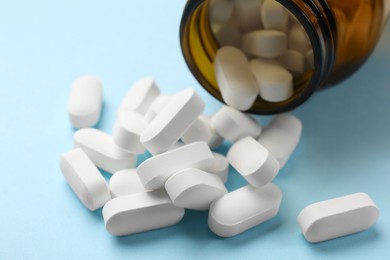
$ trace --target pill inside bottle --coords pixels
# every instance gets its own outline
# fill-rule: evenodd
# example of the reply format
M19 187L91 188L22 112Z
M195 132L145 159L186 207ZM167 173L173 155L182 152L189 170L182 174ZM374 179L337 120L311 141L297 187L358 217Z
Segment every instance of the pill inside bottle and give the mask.
M200 84L212 95L221 101L239 110L262 114L274 114L286 112L303 104L315 91L335 85L347 78L361 67L373 51L379 39L390 13L387 0L369 1L362 0L348 1L325 0L307 5L306 1L288 0L189 0L184 10L180 31L181 46L187 65ZM249 64L257 64L262 66L250 66L253 78L245 82L256 82L257 88L250 86L236 86L231 83L240 82L232 78L230 71L241 69L240 75L245 75L242 56L237 54L240 59L238 63L222 64L218 54L220 50L227 47L241 51ZM240 91L240 87L245 95L245 101L232 99ZM249 89L256 94L254 98L248 97ZM247 104L253 99L253 104ZM224 93L227 88L230 92Z

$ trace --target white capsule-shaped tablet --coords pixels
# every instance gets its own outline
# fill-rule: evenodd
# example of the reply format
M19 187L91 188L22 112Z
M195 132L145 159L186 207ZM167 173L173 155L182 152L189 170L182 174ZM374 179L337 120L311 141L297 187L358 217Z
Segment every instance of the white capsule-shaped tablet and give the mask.
M233 16L234 10L234 6L231 0L212 0L210 1L209 2L209 18L211 22L224 23L228 22L231 18Z
M156 190L158 191L147 192L134 194L116 198L108 202L104 207L102 212L107 231L114 236L123 236L158 229L163 228L177 224L183 217L185 212L183 208L179 208L173 205L169 197L164 190Z
M277 175L280 169L279 163L270 152L255 139L251 137L246 137L236 142L230 149L227 155L228 162L247 180L250 185L257 187L261 187L266 185L272 181Z
M279 59L280 62L282 66L295 76L299 76L303 74L305 72L306 68L306 61L305 56L301 53L297 51L293 50L287 50Z
M205 142L195 142L155 156L148 159L141 164L137 169L138 176L146 189L152 190L162 188L169 177L173 174L187 168L192 168L207 169L212 165L214 157L210 149Z
M177 142L191 125L203 111L205 104L195 90L189 88L182 91L173 97L170 101L145 129L141 136L141 142L151 154L155 155L166 151Z
M265 29L268 29L282 31L286 31L288 23L289 16L287 11L286 8L276 1L274 0L265 0L262 6L261 11L261 16L263 25Z
M287 48L287 37L285 33L280 31L272 30L259 30L251 32L244 35L242 39L242 50L247 53L260 57L265 58L275 58L279 57L286 52Z
M132 154L125 151L117 146L111 136L103 132L96 129L86 128L77 131L74 135L74 148L81 148L88 156L92 160L96 166L112 174L123 169L134 168L136 163L136 156Z
M264 130L262 134L258 140L264 147L268 149L273 156L279 161L281 168L283 168L294 151L298 144L300 140L302 131L302 124L300 120L294 116L285 114L274 117L270 123Z
M133 169L128 169L117 172L110 178L109 185L112 197L114 198L138 193L147 192L144 187L140 180L136 171L136 169L132 168Z
M206 142L209 146L211 148L218 148L222 143L223 139L217 134L215 130L211 125L211 118L207 116L203 115L200 115L190 127L184 134L181 139L185 144L187 144L195 142L202 141Z
M72 87L68 102L68 112L69 118L71 123L74 128L84 128L91 127L97 124L100 118L102 107L103 99L102 86L102 82L98 78L91 76L84 76L75 80Z
M216 77L222 97L223 97L224 102L230 106L242 111L248 110L253 104L258 94L258 89L256 86L256 81L251 73L248 61L244 53L239 49L229 46L219 48L214 61L214 68Z
M291 28L288 35L288 45L289 49L292 49L297 51L303 54L303 55L311 49L311 43L309 38L303 26L299 24L294 24Z
M148 111L146 113L144 118L147 124L149 124L164 107L168 104L171 99L173 95L162 94L156 98L149 107Z
M80 200L89 210L93 211L104 206L105 203L111 199L110 192L107 184L104 178L92 162L81 149L76 149L62 155L60 161L60 167L63 175L74 192Z
M217 41L220 46L232 46L237 48L241 48L242 34L241 29L240 29L238 21L233 16L232 19L226 23L220 24L214 24L213 28L212 29L215 35L215 37Z
M212 164L207 170L207 172L217 175L221 179L223 183L227 183L228 179L229 167L229 163L226 157L218 153L213 152L214 159Z
M251 136L257 138L261 134L262 128L260 124L253 118L249 115L243 113L233 108L227 106L223 106L212 118L212 125L215 129L217 133L225 139L233 142L247 136Z
M235 9L242 31L246 32L262 28L261 13L262 0L234 0Z
M298 222L305 237L309 242L316 243L352 234L366 230L375 224L379 216L379 210L368 194L364 193L358 193L346 196L320 202L312 204L302 210L298 217Z
M142 79L135 82L128 92L126 96L120 105L119 110L129 110L140 113L140 114L144 115L147 111L149 107L152 103L159 95L160 91L158 87L153 78L148 77Z
M212 202L227 193L227 190L222 181L218 176L193 168L189 168L176 173L167 180L165 184L165 188L173 203L176 206L199 211L208 210Z
M256 188L249 185L229 193L212 203L209 213L208 224L212 232L221 237L232 237L258 225L276 216L279 210L282 199L282 191L275 185L271 183L261 188Z
M264 63L259 60L251 60L250 65L251 69L257 81L260 91L260 95L263 100L270 102L281 102L286 100L292 97L294 92L293 85L293 77L291 73L283 67L276 65Z
M142 133L146 127L146 123L143 116L136 112L129 110L123 110L118 114L116 122L113 129L113 138L116 145L125 150L131 153L136 154L143 154L146 150L140 141L140 137Z

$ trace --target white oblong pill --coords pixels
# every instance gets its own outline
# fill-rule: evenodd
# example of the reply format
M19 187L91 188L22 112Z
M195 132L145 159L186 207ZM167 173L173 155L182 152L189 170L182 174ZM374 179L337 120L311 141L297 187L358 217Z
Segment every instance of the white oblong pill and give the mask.
M181 139L185 144L187 144L195 142L202 141L206 142L209 146L211 148L218 148L222 143L223 139L217 134L215 130L211 125L211 118L207 116L201 115L195 121L190 127L183 135Z
M272 181L277 175L280 169L279 163L269 151L252 137L247 137L240 140L233 145L230 149L227 155L228 162L247 180L249 184L258 188L266 185Z
M146 150L144 146L140 143L140 137L142 133L146 127L146 123L143 116L136 112L129 110L122 110L118 115L116 122L113 129L113 138L116 145L125 150L131 153L136 154L143 154Z
M262 28L261 13L262 0L234 0L235 8L236 13L240 24L241 29L245 32L251 31L254 30Z
M189 168L176 173L167 180L165 184L165 188L173 203L176 206L199 211L208 210L212 202L227 193L227 191L222 181L218 176L193 168Z
M262 134L258 140L260 144L261 144L270 151L271 154L279 161L281 168L283 168L294 151L298 144L300 140L302 131L302 124L299 119L292 115L285 114L274 117L270 123L264 130Z
M254 118L235 109L227 106L223 106L212 118L212 125L215 129L217 133L225 139L233 142L244 137L249 136L256 138L261 134L262 128L257 122Z
M229 21L233 15L234 11L234 7L233 3L229 0L213 0L209 1L209 16L210 22L215 23L225 23Z
M128 92L126 96L120 105L119 110L129 110L137 112L144 115L147 111L152 102L159 96L160 92L158 87L153 78L148 77L142 79L135 82Z
M214 24L214 28L212 29L215 35L215 37L217 41L220 46L232 46L237 48L241 48L242 34L237 20L233 17L231 20L226 23L222 24Z
M242 39L242 48L244 52L260 57L265 58L275 58L279 57L285 53L287 49L287 37L285 33L280 31L272 30L259 30L251 32L244 35Z
M282 199L282 191L275 185L271 183L261 188L256 188L249 185L229 193L212 203L209 213L208 224L212 232L221 237L232 237L258 225L276 216L279 210Z
M173 174L181 170L188 168L198 168L204 170L208 169L212 165L214 157L210 149L205 142L196 142L178 148L155 156L150 158L145 161L137 168L137 172L141 181L146 189L152 190L162 188L169 177Z
M301 24L294 24L291 28L288 35L288 45L289 49L292 49L297 51L303 54L306 54L311 48L311 43L309 38L304 28Z
M84 76L75 80L72 87L68 102L68 112L71 123L73 127L78 128L84 128L91 127L97 124L100 118L102 107L103 100L102 87L102 82L98 78L91 76Z
M88 157L82 150L78 148L62 155L60 161L60 167L63 174L69 185L80 200L89 210L93 211L104 206L105 203L111 199L111 198L108 186L104 178L99 171Z
M293 85L293 77L291 73L283 67L281 66L269 64L264 63L259 60L251 60L250 65L251 69L257 81L260 91L260 95L263 100L270 102L281 102L286 100L292 97L294 92Z
M286 31L289 17L288 13L285 7L276 1L274 0L265 0L262 6L261 10L261 14L262 22L264 26L265 29L268 29L282 31Z
M304 55L297 51L293 50L287 50L279 59L280 62L282 66L295 76L299 76L303 74L305 72L306 68L306 60Z
M109 184L110 191L113 198L129 195L139 193L145 192L149 191L145 189L143 185L139 179L136 169L127 169L115 173L110 179Z
M228 179L229 167L229 163L226 157L218 153L213 152L213 154L214 158L213 163L207 170L207 172L214 174L218 176L219 176L223 183L227 183Z
M88 156L92 160L96 166L112 174L123 169L134 168L136 163L136 156L133 154L127 152L117 146L111 136L103 132L96 129L86 128L77 131L74 135L74 148L81 148Z
M216 77L223 100L230 106L242 111L248 110L253 104L258 94L258 90L255 79L251 73L248 61L244 53L235 47L227 46L219 49L214 60L214 68Z
M145 120L148 125L164 107L168 104L171 99L173 95L161 94L153 101L145 115Z
M366 230L375 224L379 216L379 210L368 194L364 193L358 193L346 196L320 202L312 204L302 210L298 217L298 222L305 237L309 242L316 243L352 234Z
M141 136L141 142L150 153L154 155L167 151L172 146L176 143L190 126L203 111L205 104L197 93L192 89L185 89L173 97L171 100L146 128Z
M116 198L108 202L104 207L102 212L107 231L114 236L123 236L163 228L177 224L183 217L185 212L183 208L179 208L173 205L169 197L164 190L158 190L154 191L134 194Z

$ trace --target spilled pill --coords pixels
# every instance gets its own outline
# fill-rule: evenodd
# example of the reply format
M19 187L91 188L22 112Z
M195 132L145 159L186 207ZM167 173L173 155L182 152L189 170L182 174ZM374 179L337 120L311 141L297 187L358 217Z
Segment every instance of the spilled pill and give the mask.
M78 128L86 128L91 127L97 124L99 120L102 108L103 97L102 96L102 85L101 81L97 78L92 76L84 76L75 80L72 87L68 102L68 113L70 121L73 127Z
M144 192L146 192L146 191L143 185L139 179L136 169L127 169L115 173L110 179L109 184L110 191L113 198L133 194Z
M173 174L181 170L188 168L208 169L212 165L214 157L210 149L205 142L195 142L155 156L148 159L141 164L137 169L138 176L146 189L152 190L162 188L169 177Z
M208 224L211 230L217 235L223 237L231 237L239 234L264 222L276 216L279 210L282 199L282 191L275 185L271 183L261 188L256 188L249 185L227 194L212 203L209 213Z
M111 199L110 193L106 181L99 171L92 162L82 150L78 148L62 155L60 161L60 167L62 173L69 185L80 200L89 210L93 211L104 206L104 204Z
M147 111L145 115L145 120L147 124L151 122L160 111L168 104L171 99L173 95L161 94L152 102Z
M256 138L261 134L262 128L257 122L257 121L250 116L243 113L233 108L227 106L223 106L212 118L212 125L215 129L217 133L225 139L233 142L244 137L249 136Z
M228 162L247 180L250 185L257 187L261 187L268 184L275 178L279 171L280 167L279 163L269 151L252 137L247 137L240 140L233 144L229 151L227 155Z
M116 198L108 202L103 208L103 216L107 231L114 236L123 236L163 228L177 224L183 217L185 212L183 208L180 208L173 205L169 197L164 190L155 190L157 191L139 193Z
M211 203L215 200L227 193L227 191L222 181L218 176L193 168L189 168L178 172L171 176L165 183L165 188L174 205L176 206L199 211L208 210Z
M298 222L305 237L309 242L316 243L352 234L366 230L373 226L376 222L379 216L379 210L368 194L364 193L356 193L351 195L324 201L312 204L302 210L298 217Z
M113 138L116 145L125 150L131 153L136 154L142 154L146 151L144 147L140 141L140 137L142 133L146 127L146 123L142 115L136 112L129 110L123 110L118 113L116 122L113 129Z
M203 111L205 104L196 92L192 89L185 89L173 97L167 105L156 116L144 130L141 136L141 142L149 152L155 155L166 151L180 139L185 132Z
M298 144L300 140L302 131L302 124L300 120L293 115L283 114L274 117L270 123L264 130L262 134L258 140L264 147L268 149L273 156L279 161L281 168L283 168L294 151Z
M212 164L208 169L207 167L207 172L214 174L221 178L222 182L225 183L228 181L229 165L229 163L226 157L218 153L213 152L214 159Z
M112 174L118 171L129 168L134 168L136 163L136 156L133 154L127 152L117 146L111 136L103 132L96 129L86 128L77 131L74 135L74 148L81 148L88 156L92 160L96 166Z
M151 104L159 95L160 91L153 78L149 77L137 81L130 89L121 104L118 110L129 110L140 113L140 114L144 115Z

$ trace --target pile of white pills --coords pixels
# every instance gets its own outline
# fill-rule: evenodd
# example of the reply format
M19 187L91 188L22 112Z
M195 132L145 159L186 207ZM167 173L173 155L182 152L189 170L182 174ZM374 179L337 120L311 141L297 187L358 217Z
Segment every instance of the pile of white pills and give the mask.
M294 116L285 114L274 117L267 127L263 127L251 116L231 107L224 106L211 117L202 114L205 104L193 89L186 89L174 95L161 94L153 78L145 78L135 83L118 109L112 136L92 127L99 121L102 105L102 84L98 78L87 76L75 80L70 96L68 111L71 124L78 129L74 135L74 149L61 155L60 168L69 185L85 207L92 211L103 207L102 213L107 231L114 236L124 236L175 225L184 217L186 209L209 212L208 224L212 232L221 237L234 236L277 216L282 200L282 191L272 182L298 145L302 130L302 123ZM359 193L318 203L306 207L297 218L305 238L311 242L318 242L362 231L372 226L378 218L378 209L367 194ZM247 181L248 185L231 192L226 189L225 184L228 180L229 164ZM224 139L232 143L226 157L211 150L220 146ZM153 155L136 167L137 155L142 154L147 150ZM106 182L99 169L112 174L110 181Z
M223 98L226 104L239 110L245 111L251 108L258 96L266 102L283 102L291 98L294 93L293 77L298 78L314 68L314 58L311 43L304 28L290 12L275 0L211 0L209 7L209 17L211 28L216 40L221 47L218 51L214 60L214 66L216 79Z

